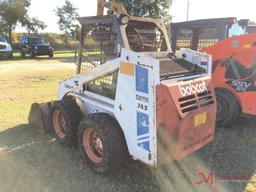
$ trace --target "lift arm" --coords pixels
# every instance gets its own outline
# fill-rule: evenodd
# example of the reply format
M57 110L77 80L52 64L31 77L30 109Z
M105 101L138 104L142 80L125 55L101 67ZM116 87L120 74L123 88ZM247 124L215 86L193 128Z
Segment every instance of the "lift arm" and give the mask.
M98 0L97 15L98 16L103 16L104 12L104 8L107 8L115 13L119 16L122 14L127 14L127 11L123 4L118 0Z

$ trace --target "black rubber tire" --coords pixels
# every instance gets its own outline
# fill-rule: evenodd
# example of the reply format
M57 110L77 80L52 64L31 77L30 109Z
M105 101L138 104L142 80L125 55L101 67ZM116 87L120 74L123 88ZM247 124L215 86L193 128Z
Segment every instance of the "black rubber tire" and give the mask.
M57 142L61 144L66 147L71 147L77 144L77 132L79 124L82 118L82 113L74 98L72 96L68 96L59 101L56 101L52 106L51 113L51 117L53 117L53 114L55 110L59 110L62 112L64 119L66 128L65 137L64 139L60 138L56 132L54 128L54 125L52 126L54 130L55 135Z
M83 119L80 123L78 130L78 141L80 153L83 159L89 166L92 170L98 174L106 176L116 172L125 162L128 156L128 151L124 136L118 122L114 118L107 114L101 113L91 114L87 117ZM85 147L83 143L83 136L86 129L90 128L95 129L98 133L102 141L103 151L104 151L102 159L99 163L95 163L90 159L85 151Z
M51 52L48 56L50 57L48 58L53 58L54 56L53 52L52 54Z
M7 55L8 59L12 59L13 57L13 53L12 52Z
M35 58L35 53L34 55L33 51L29 51L31 52L29 54L31 58Z
M24 58L25 57L25 53L22 51L20 53L22 58L23 57Z
M216 125L222 127L228 126L232 123L239 119L241 115L241 107L235 96L229 91L227 89L221 88L215 88L216 97L217 101L217 110Z

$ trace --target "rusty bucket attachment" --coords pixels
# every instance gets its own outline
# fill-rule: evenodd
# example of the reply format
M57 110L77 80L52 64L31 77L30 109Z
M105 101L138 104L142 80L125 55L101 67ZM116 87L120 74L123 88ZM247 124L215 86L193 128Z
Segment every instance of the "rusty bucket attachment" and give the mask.
M28 119L30 125L39 129L43 134L48 133L52 131L51 111L51 107L52 103L50 102L46 102L48 103L33 103L31 106L31 107Z

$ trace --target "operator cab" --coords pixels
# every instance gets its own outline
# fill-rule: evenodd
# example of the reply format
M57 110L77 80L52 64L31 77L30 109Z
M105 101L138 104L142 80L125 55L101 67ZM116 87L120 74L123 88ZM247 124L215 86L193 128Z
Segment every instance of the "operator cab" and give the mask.
M246 31L248 24L249 20L240 20L232 19L232 18L228 21L227 30L227 38L229 38L235 36L243 35L247 33L247 29Z
M243 35L249 33L255 33L256 29L255 25L250 24L249 20L245 19L238 20L234 17L230 17L226 18L222 18L206 19L189 21L185 22L173 23L171 25L172 50L177 51L182 47L189 48L193 50L202 50L215 44L221 40L229 38L234 36L238 36Z
M203 61L201 61L201 56L195 57L188 60L189 56L185 54L181 54L177 57L174 53L173 55L165 25L162 21L155 19L142 18L125 15L121 15L120 17L114 16L88 17L78 18L82 26L81 41L81 51L82 53L79 59L79 66L78 73L85 72L91 68L93 68L108 61L116 58L120 56L122 48L136 52L141 54L141 55L157 59L160 63L160 80L168 80L180 77L190 77L194 75L203 75L208 74L208 70L207 66L208 62L207 58Z

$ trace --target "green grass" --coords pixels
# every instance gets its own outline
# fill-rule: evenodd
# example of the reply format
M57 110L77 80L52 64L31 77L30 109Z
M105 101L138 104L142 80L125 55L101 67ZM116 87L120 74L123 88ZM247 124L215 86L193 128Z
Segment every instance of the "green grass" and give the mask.
M29 57L29 55L26 55L23 59L23 56L22 58L19 52L15 51L13 54L14 57L12 59L4 58L0 58L0 64L1 62L1 61L6 63L10 63L14 61L19 61L23 60L25 61L38 60L36 61L43 60L49 60L49 57L47 56L37 56L34 58ZM75 50L63 50L59 51L55 51L54 53L54 57L50 59L52 60L62 60L67 61L74 62L75 58Z
M46 64L42 63L39 65L31 62L31 64L27 63L26 65L20 64L22 65L16 64L10 65L0 64L0 88L1 92L0 99L0 113L2 114L0 117L0 130L6 127L15 126L13 125L26 123L26 118L24 114L28 114L29 107L32 101L37 101L39 102L51 100L56 98L58 81L67 77L75 72L75 69L70 69L75 67L74 65L70 66L66 66L61 64ZM12 120L8 118L13 117Z
M33 59L15 61L11 60L6 60L0 61L0 111L2 115L0 117L0 131L5 127L9 127L14 125L18 123L25 123L26 118L24 114L28 113L29 107L32 101L46 101L51 100L56 98L58 81L66 78L72 74L75 74L75 66L71 60L69 60L69 57L74 54L72 51L63 51L61 52L56 52L56 55L55 59L49 59L46 57L40 57ZM11 115L14 118L9 119Z
M0 64L0 136L0 192L19 191L25 192L34 191L72 191L77 188L72 184L68 184L68 176L65 170L65 161L59 164L57 162L64 158L71 163L72 156L76 156L77 162L69 165L68 171L72 167L77 171L76 163L79 162L79 158L77 154L71 151L69 155L63 157L63 152L67 150L51 142L52 138L50 135L42 135L37 132L38 131L27 124L27 117L29 112L30 106L32 102L39 102L48 101L56 99L58 82L75 73L75 66L71 64L50 63L44 64L44 60L38 63L28 61L26 65L22 64ZM63 186L65 185L65 189L60 190L58 185ZM59 150L64 150L60 153L58 153Z

